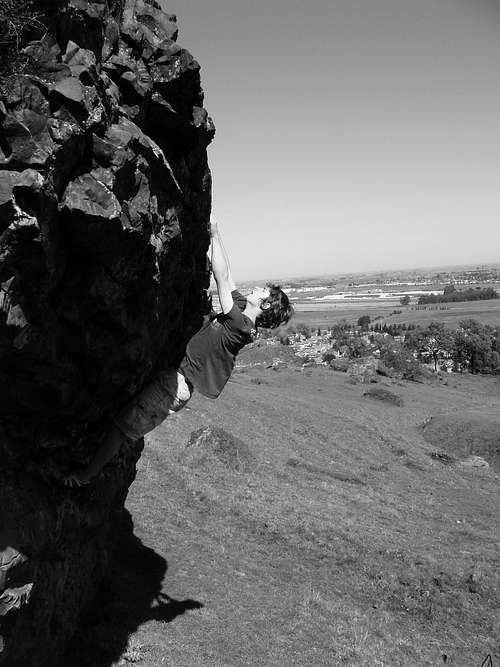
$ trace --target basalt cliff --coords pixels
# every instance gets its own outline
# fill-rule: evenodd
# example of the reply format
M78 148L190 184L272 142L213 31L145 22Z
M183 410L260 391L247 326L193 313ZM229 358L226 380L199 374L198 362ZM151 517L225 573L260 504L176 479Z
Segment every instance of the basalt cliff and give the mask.
M0 665L32 667L57 665L81 613L93 598L109 558L109 540L116 512L123 506L143 445L142 441L127 445L92 485L72 490L60 483L64 474L89 462L117 411L137 393L158 367L176 363L207 307L208 274L206 256L212 190L206 151L215 129L203 106L199 65L189 52L177 44L177 20L156 0L40 0L35 3L31 20L9 32L8 17L3 16L3 30L11 36L9 48L3 46L0 106Z

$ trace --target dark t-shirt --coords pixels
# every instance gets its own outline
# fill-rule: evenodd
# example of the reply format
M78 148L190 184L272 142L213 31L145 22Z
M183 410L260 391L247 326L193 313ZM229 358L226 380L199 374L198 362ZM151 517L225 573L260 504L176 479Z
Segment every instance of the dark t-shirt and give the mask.
M232 292L234 304L229 313L225 314L220 314L215 317L207 317L199 331L191 338L187 345L185 355L181 362L179 369L198 391L209 398L217 398L227 382L234 368L236 355L245 345L253 341L253 322L241 312L246 304L246 300L237 290Z

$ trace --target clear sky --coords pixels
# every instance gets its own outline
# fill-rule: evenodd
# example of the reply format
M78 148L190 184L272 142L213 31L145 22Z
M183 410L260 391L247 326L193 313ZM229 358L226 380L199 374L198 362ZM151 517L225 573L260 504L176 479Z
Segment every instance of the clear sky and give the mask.
M213 209L220 222L236 280L243 280L423 266L500 261L500 87L498 79L500 59L500 2L496 0L166 0L166 7L178 16L179 40L201 63L206 106L218 129L209 153L213 182Z

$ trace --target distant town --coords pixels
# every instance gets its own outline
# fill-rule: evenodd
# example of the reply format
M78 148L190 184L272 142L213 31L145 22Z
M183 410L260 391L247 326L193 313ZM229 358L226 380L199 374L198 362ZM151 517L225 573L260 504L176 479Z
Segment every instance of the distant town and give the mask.
M328 289L401 287L413 286L426 287L449 284L463 285L500 283L500 263L490 265L464 265L448 267L437 267L425 269L400 270L363 273L340 274L327 276L294 278L280 281L285 289L300 291L315 288L319 289L324 288Z

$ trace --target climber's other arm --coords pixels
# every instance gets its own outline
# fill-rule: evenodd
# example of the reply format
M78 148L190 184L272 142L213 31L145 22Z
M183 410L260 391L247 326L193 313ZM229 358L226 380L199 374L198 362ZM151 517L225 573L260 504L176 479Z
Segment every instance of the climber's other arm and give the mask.
M231 293L235 288L231 275L228 260L222 242L217 222L212 215L210 223L211 245L211 259L212 271L217 287L221 309L224 314L229 313L234 304L233 298Z

